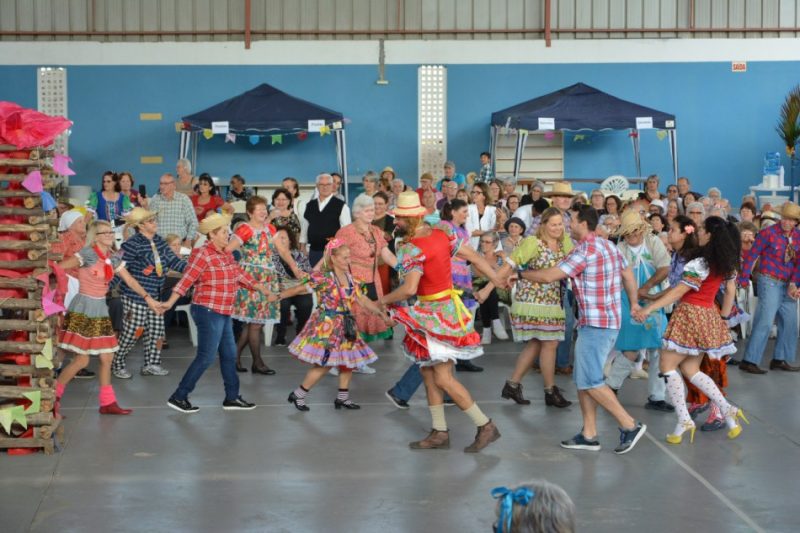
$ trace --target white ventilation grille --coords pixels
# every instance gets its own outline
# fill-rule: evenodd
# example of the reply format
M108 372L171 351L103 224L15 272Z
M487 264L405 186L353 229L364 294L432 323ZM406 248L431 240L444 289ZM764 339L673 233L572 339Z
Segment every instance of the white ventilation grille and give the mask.
M447 133L446 128L447 120L446 105L447 83L446 70L445 66L425 65L418 68L418 113L419 155L418 168L419 174L429 172L436 176L441 176L447 153Z
M67 72L65 68L60 68L42 67L38 69L37 87L38 97L38 111L53 116L57 116L68 117L67 106ZM68 143L69 129L55 139L54 146L56 153L68 155Z

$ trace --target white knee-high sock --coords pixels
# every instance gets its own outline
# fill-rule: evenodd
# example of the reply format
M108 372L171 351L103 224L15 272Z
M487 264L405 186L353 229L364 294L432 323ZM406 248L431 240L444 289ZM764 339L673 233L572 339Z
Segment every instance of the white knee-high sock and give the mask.
M690 378L690 382L703 392L720 410L724 417L727 415L731 409L731 405L725 398L717 386L709 376L702 372L698 372Z
M686 393L683 380L680 374L676 369L663 374L666 381L666 393L667 397L674 407L677 415L679 424L692 424L691 417L688 412L685 399Z

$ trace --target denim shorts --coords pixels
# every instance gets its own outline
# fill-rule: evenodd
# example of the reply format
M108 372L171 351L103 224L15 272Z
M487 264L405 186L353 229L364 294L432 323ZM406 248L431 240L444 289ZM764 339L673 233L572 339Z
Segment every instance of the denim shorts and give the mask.
M619 333L619 329L611 329L586 326L579 327L575 348L573 379L578 390L584 390L596 388L605 384L603 368L607 358L613 349Z

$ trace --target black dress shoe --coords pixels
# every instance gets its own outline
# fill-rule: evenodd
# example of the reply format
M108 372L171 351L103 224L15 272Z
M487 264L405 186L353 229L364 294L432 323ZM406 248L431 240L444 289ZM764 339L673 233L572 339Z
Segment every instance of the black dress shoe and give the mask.
M484 369L481 367L474 365L471 361L467 360L460 360L455 366L457 371L474 372L482 372Z
M406 410L410 407L407 401L397 397L394 393L392 388L385 393L386 396L392 403L396 408Z
M95 377L96 375L94 371L89 370L85 368L84 368L80 370L79 370L75 376L75 378L82 379L91 379Z
M247 371L246 367L240 364L240 363L237 359L236 366L236 371L240 373L246 373Z
M275 375L276 371L265 366L260 368L255 366L254 365L251 369L251 370L253 374L270 375Z
M334 404L335 409L339 409L343 408L353 410L357 410L361 408L359 405L349 400L343 400L335 399Z
M789 365L786 361L782 360L772 360L769 366L770 370L780 370L790 372L796 372L800 371L800 367L794 366Z
M745 361L741 361L739 365L739 369L744 372L758 375L767 373L767 371L762 369L756 365L750 362Z
M298 399L294 393L295 392L291 392L288 398L288 402L293 404L298 410L303 411L310 411L310 409L307 405L303 404L303 405L298 404Z

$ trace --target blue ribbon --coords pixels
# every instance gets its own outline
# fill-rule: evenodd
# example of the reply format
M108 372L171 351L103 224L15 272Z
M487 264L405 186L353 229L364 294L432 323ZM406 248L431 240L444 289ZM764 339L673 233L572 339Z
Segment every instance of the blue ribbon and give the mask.
M514 491L511 490L506 487L497 487L491 490L492 497L500 500L500 512L498 520L498 533L509 532L511 531L513 512L513 504L526 505L535 497L535 493L527 487L521 487Z

